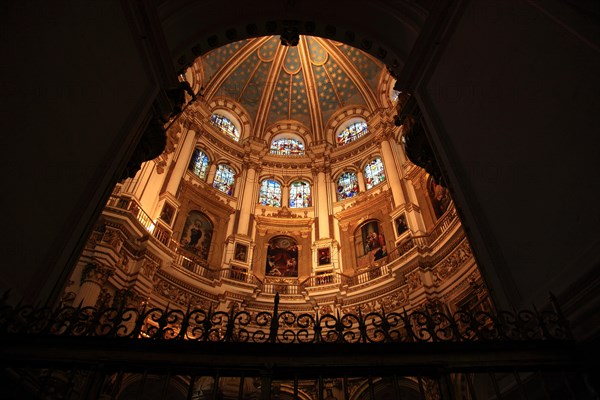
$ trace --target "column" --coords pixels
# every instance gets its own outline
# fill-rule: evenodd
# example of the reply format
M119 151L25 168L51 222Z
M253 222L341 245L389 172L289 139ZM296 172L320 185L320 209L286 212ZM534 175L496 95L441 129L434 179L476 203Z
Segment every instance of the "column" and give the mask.
M209 171L207 175L207 179L206 182L210 185L212 186L216 173L217 166L216 163L211 163L209 167Z
M79 291L76 296L73 303L74 306L79 306L81 303L81 307L95 306L102 288L108 278L114 271L110 268L93 264L89 263L83 269L81 277L81 285Z
M380 145L386 174L386 179L388 179L390 189L391 188L394 204L397 207L405 203L402 187L396 164L389 141L387 137L382 137Z
M319 169L317 172L317 191L318 219L319 235L319 239L330 238L329 225L328 200L326 186L327 188L326 175L323 169Z
M339 245L341 242L340 232L340 228L338 219L334 217L333 220L333 227L334 231L333 234L335 241L332 245L332 261L335 256L336 266L339 271L343 271L342 258L340 249Z
M234 232L235 218L236 214L232 213L229 217L229 221L228 221L226 238L227 238L225 250L222 255L221 266L230 261L231 256L234 252L234 241L232 237Z
M188 166L190 158L195 146L195 139L196 133L192 130L188 130L183 141L173 169L169 181L166 191L174 196L176 195L180 182Z
M290 187L288 183L282 185L282 199L281 201L282 207L288 207L289 209L289 189Z
M359 165L358 167L357 178L358 182L359 192L361 193L366 191L365 181L364 176L362 169L361 170Z
M246 176L242 197L238 227L237 233L239 234L248 235L250 216L255 205L253 201L256 189L256 171L258 167L257 163L251 162L247 163Z

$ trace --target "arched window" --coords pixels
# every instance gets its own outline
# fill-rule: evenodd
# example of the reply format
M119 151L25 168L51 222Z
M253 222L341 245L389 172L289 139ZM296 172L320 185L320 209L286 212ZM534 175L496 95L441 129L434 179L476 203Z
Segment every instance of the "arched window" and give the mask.
M209 159L207 155L200 149L196 148L193 154L188 167L191 171L202 179L205 180L207 176L209 163Z
M284 155L303 155L305 152L304 144L301 140L293 138L286 137L273 140L271 144L270 151L271 154Z
M232 168L225 164L219 164L217 168L213 184L213 187L219 190L228 195L232 195L233 191L233 186L235 182L235 173Z
M382 162L380 158L376 158L371 161L365 166L364 173L366 184L366 188L367 190L377 185L385 180L385 176L384 167Z
M353 172L349 171L341 174L337 182L337 197L338 201L355 196L359 191L357 175Z
M367 123L364 121L357 121L359 122L354 122L349 125L342 130L337 133L337 145L343 145L349 143L363 136L368 132Z
M310 187L309 183L302 181L296 181L291 184L290 188L289 207L292 208L301 208L310 207L312 202L311 198Z
M282 192L280 183L274 180L270 179L263 180L261 185L260 192L259 203L265 205L276 207L281 207L281 196Z
M183 229L180 243L181 241L182 248L197 255L203 260L207 260L210 247L213 230L213 225L209 218L204 214L198 211L191 211L188 215Z
M238 129L230 119L225 116L220 114L214 113L211 117L211 123L232 139L236 141L240 141L240 133Z

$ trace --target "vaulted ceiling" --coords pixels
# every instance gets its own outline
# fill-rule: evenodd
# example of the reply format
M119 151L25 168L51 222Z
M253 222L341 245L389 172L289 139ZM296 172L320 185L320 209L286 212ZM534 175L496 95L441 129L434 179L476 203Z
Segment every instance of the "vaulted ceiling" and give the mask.
M207 101L221 96L233 99L247 111L251 118L255 136L261 136L267 127L276 122L294 120L303 124L317 137L321 137L327 122L335 112L349 106L361 106L371 112L381 106L377 94L382 74L386 73L384 65L365 53L353 47L333 41L315 37L301 36L299 46L289 47L281 45L279 36L267 36L232 43L209 52L198 60L203 70L204 97Z

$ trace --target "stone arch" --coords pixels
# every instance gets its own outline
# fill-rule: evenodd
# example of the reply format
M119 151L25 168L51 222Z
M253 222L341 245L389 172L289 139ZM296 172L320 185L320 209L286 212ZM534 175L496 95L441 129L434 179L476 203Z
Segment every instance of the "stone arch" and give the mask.
M350 106L337 111L329 120L326 126L325 131L325 137L332 143L337 143L336 134L343 125L348 121L354 118L359 118L363 119L368 123L371 113L366 107L360 106Z
M233 18L229 3L215 2L210 4L210 10L203 4L188 2L176 10L177 4L168 10L163 10L166 41L172 52L172 57L179 68L184 68L192 63L195 58L211 50L232 42L255 37L277 34L287 31L305 35L317 36L341 42L358 48L372 55L383 62L396 72L400 70L409 54L428 15L427 10L420 5L406 1L399 1L392 4L376 3L367 7L362 7L358 13L356 7L340 1L324 3L312 0L300 3L292 2L282 4L276 1L268 1L261 7L256 7L251 3L240 3L235 14L242 17ZM371 24L368 31L359 28L365 25L364 21L377 21L377 24ZM319 9L319 17L315 18L314 9Z
M303 139L305 147L309 147L310 144L312 144L312 134L309 128L297 121L290 121L282 122L280 121L269 126L265 131L264 135L262 135L267 143L267 147L270 147L271 142L275 136L284 133L291 133L299 136Z
M239 124L240 136L240 142L252 134L252 126L249 114L242 106L230 99L224 98L213 98L208 104L209 109L211 110L211 114L223 110L230 114L235 118L234 125Z

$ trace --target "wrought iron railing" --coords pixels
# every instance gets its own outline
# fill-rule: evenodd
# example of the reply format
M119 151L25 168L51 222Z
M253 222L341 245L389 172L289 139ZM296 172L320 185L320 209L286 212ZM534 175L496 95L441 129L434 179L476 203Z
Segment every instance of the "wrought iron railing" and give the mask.
M527 398L532 399L598 399L589 373L597 359L591 346L572 340L568 325L557 306L551 311L490 312L433 310L393 313L341 314L297 313L279 310L277 296L271 311L192 309L59 307L53 308L6 304L6 295L0 302L0 374L4 387L3 398L20 400L26 398L83 400L136 398L227 399L325 398L374 400L385 399L455 400Z
M343 313L299 313L279 310L279 297L277 293L272 311L241 310L234 306L229 310L202 309L140 308L104 308L61 306L53 308L22 305L12 306L5 304L0 307L0 334L7 335L33 334L38 335L119 337L208 342L293 343L388 343L554 340L571 339L568 325L558 308L554 311L542 311L536 310L487 312L462 310L452 313L447 310L420 310L397 312Z

